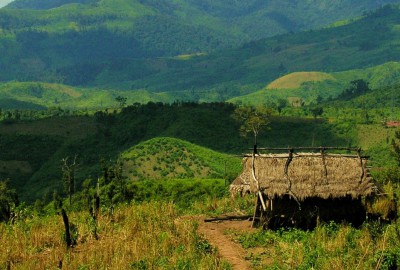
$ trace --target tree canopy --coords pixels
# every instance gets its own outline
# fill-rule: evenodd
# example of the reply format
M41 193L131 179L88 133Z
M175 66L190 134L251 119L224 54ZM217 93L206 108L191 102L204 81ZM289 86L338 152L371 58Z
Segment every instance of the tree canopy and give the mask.
M240 134L245 137L250 133L253 133L254 137L254 144L257 145L257 137L261 131L267 129L270 123L270 117L272 113L271 109L264 106L260 106L256 107L252 106L240 106L235 109L233 116L233 118L241 123L239 130Z

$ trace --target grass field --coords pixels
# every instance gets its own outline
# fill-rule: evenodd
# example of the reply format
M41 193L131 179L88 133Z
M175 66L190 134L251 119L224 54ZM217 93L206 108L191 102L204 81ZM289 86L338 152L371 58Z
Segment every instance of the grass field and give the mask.
M179 216L174 205L170 203L157 203L151 202L138 205L122 206L118 207L112 214L102 213L98 220L94 221L88 214L82 212L70 214L69 218L73 228L73 237L77 246L67 249L63 240L64 225L60 216L55 215L47 217L32 217L19 221L15 225L0 223L0 239L4 246L0 255L0 269L53 269L57 268L68 269L224 269L230 269L229 265L220 260L216 251L206 241L196 234L196 222Z
M227 198L211 199L211 194L203 200L184 208L180 208L167 200L173 197L164 197L154 201L120 205L112 209L103 206L96 221L86 212L69 212L69 218L74 246L68 249L65 244L64 224L60 215L50 214L39 216L28 209L22 209L14 223L0 223L0 240L5 247L0 254L0 267L6 269L51 269L55 268L72 269L183 269L232 269L219 252L218 245L213 246L196 230L204 217L225 214L242 214L248 212L253 201L250 196L247 201L239 198L235 200ZM359 229L345 223L340 224L334 223L320 224L312 231L293 229L264 230L260 228L256 229L240 230L229 229L224 231L229 240L242 246L246 252L246 260L252 265L251 269L343 269L396 269L400 262L400 224L398 220L386 225L374 221L366 222ZM185 195L187 190L183 189L180 195Z

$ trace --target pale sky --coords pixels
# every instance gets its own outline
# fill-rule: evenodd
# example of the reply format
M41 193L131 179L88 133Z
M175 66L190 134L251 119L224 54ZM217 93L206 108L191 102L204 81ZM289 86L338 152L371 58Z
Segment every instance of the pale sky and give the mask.
M0 0L0 8L4 6L13 1L14 0Z

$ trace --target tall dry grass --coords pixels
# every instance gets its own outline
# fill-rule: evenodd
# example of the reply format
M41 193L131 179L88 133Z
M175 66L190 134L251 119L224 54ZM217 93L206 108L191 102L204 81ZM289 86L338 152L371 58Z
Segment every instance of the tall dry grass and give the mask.
M60 267L64 269L229 269L229 265L221 261L216 252L207 242L196 234L197 223L189 219L180 218L173 204L169 203L145 203L140 205L122 206L116 209L113 214L103 213L97 221L97 227L98 241L94 234L95 223L87 213L70 213L70 220L74 225L73 236L77 237L77 245L73 248L66 248L63 238L63 225L61 217L57 216L43 217L35 217L12 224L0 224L0 269L56 269Z

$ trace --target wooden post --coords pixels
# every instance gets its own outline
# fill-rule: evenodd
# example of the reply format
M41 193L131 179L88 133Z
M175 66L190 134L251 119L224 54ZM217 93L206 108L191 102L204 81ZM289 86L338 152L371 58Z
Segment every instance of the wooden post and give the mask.
M258 219L258 217L257 217L260 213L259 214L259 209L260 201L259 196L256 196L256 201L254 210L252 223L251 227L253 228L257 226L256 219Z
M227 161L225 159L224 164L224 185L227 186L227 180L226 165Z
M69 220L67 215L64 209L62 207L61 212L65 228L65 240L68 248L72 246L72 242L70 233Z
M258 191L258 195L260 199L261 204L265 213L266 209L267 210L264 200L263 195L261 191Z

